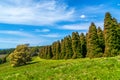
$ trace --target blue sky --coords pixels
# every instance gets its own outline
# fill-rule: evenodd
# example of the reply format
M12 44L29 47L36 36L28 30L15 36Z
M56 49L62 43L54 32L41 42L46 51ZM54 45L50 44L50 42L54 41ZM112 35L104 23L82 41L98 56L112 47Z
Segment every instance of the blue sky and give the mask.
M117 18L118 21L120 21L120 1L118 0L0 0L0 45L0 49L3 48L9 48L16 47L16 45L28 43L32 46L37 46L48 45L57 40L59 40L70 34L75 31L86 33L88 30L89 26L91 22L95 22L96 25L99 26L103 27L104 16L106 12L110 12L111 13L113 17Z

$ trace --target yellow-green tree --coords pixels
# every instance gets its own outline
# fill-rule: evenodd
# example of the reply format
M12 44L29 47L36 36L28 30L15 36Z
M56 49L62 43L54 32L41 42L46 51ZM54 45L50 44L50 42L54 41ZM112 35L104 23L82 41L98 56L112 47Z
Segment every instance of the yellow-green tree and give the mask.
M100 57L102 54L102 49L99 44L99 39L98 38L97 31L96 27L94 23L91 23L91 27L90 25L87 37L87 57L93 58L96 57Z
M65 38L61 40L61 51L60 58L63 59L64 59L65 54L66 56L66 51L65 42Z
M14 52L9 55L11 65L13 66L17 66L24 65L31 60L31 56L29 47L27 46L29 45L18 45L16 49L15 48Z
M72 40L70 35L66 37L65 38L65 50L66 54L64 58L64 59L68 59L72 58L73 54L72 45Z
M81 47L79 34L78 32L73 32L72 35L72 46L73 54L72 58L75 59L75 58L79 58L83 57L81 53Z
M105 15L104 24L104 30L105 44L105 51L104 56L115 56L120 54L120 28L118 23L116 19L114 17L113 19L111 15L108 11Z

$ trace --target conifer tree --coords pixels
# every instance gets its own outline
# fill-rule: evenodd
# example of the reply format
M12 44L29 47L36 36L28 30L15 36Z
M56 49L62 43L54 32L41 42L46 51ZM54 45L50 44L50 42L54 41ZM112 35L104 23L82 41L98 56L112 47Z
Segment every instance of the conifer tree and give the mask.
M61 40L61 52L60 57L62 60L65 56L66 52L65 42L65 38Z
M67 59L68 59L72 58L73 54L72 47L72 42L70 34L69 36L65 37L65 42L66 54L64 58Z
M81 48L81 53L83 57L86 57L87 50L86 49L86 38L84 34L82 32L80 35Z
M52 53L51 46L47 46L46 49L47 47L47 59L51 59L53 57Z
M97 33L99 41L99 44L102 49L102 53L104 53L105 47L105 43L103 33L102 29L99 27L98 26Z
M40 50L39 55L40 58L45 58L43 57L44 55L44 48L43 46Z
M86 34L86 57L87 55L87 51L88 50L87 47L88 49L87 45L88 47L87 43L88 39L87 41L88 37L88 31Z
M105 15L104 24L104 31L105 45L105 51L104 56L111 56L110 53L111 55L110 51L111 47L110 49L109 40L108 40L110 37L110 30L112 22L112 18L110 13L108 11Z
M47 59L47 55L48 49L46 45L44 48L44 58Z
M102 49L100 47L98 38L97 31L96 27L94 23L91 23L91 27L90 25L89 30L87 37L87 57L94 58L94 57L98 57L102 55Z
M78 32L73 32L72 35L72 44L73 54L72 58L74 59L75 58L79 58L83 57L81 53L81 46Z
M119 32L120 34L119 30L120 32L119 27L119 26L116 19L111 17L111 15L108 11L105 16L104 23L104 30L105 44L105 51L104 56L115 56L119 54L120 52L120 47L119 42L120 44L120 38L119 40L120 37Z
M56 43L55 41L52 45L52 51L53 57L51 58L56 59Z
M118 23L117 32L117 41L118 39L119 51L120 49L120 23Z
M56 50L55 55L56 53L56 58L54 59L60 59L60 57L59 57L61 52L60 43L60 41L57 41L56 44Z

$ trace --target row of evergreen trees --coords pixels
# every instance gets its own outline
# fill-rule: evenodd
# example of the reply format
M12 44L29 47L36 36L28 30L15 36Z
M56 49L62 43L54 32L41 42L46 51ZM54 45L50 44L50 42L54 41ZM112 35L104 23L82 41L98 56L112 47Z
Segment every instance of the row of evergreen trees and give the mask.
M52 44L53 45L46 46L40 49L40 51L39 55L41 58L48 59L69 59L82 58L87 57L92 58L106 56L115 56L120 54L120 25L114 17L113 19L108 11L105 16L104 23L104 29L103 31L100 27L96 28L96 25L94 23L90 23L92 24L90 25L88 33L85 36L82 32L79 36L79 33L77 32L73 32L71 37L70 35L69 35L65 37L65 38L60 41L57 41Z

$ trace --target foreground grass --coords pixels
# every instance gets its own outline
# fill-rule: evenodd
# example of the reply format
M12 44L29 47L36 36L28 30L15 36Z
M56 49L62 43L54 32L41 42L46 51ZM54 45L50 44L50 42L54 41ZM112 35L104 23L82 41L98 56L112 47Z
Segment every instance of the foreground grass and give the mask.
M104 58L88 59L89 58L83 59L65 60L46 60L38 58L34 58L33 62L31 62L31 64L15 68L11 67L9 63L7 63L0 65L0 80L120 80L120 60L119 62L120 57L118 56L116 57L108 58Z

